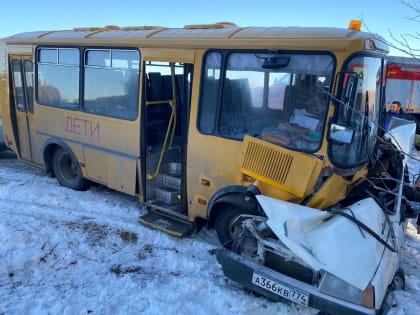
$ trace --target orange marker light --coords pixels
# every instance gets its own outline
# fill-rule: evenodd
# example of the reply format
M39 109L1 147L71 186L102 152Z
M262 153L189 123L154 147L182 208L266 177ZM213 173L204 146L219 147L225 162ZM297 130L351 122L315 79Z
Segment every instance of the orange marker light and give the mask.
M360 31L362 26L362 22L358 20L351 20L349 24L348 29L358 31Z

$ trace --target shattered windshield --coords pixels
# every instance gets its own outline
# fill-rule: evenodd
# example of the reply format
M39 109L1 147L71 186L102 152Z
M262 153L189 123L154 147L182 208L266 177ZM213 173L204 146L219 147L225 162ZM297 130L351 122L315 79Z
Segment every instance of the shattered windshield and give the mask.
M200 110L198 126L200 131L205 134L211 134L231 139L242 140L245 134L258 137L294 150L314 152L320 149L329 101L328 97L335 64L333 57L327 54L299 54L272 52L236 52L214 51L206 54L202 82L202 87L200 96Z

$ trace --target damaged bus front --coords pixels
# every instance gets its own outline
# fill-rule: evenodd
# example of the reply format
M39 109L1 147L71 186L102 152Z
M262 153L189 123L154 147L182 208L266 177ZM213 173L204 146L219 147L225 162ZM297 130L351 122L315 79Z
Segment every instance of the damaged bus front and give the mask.
M242 162L240 169L244 175L256 179L248 188L247 200L253 200L259 206L259 215L239 215L230 221L232 240L228 239L219 234L219 238L227 243L218 250L217 257L226 276L254 291L275 300L288 300L298 304L322 310L325 314L377 314L383 312L387 294L391 288L402 288L404 284L403 272L399 267L400 249L404 239L406 218L415 216L414 202L405 197L409 184L406 155L412 148L415 132L415 123L396 119L392 124L393 129L386 132L381 128L381 59L368 56L358 56L349 60L335 79L334 95L330 95L333 106L325 133L325 155L298 152L281 143L279 130L271 130L260 138L245 137ZM266 158L255 158L255 152L261 151L263 147Z

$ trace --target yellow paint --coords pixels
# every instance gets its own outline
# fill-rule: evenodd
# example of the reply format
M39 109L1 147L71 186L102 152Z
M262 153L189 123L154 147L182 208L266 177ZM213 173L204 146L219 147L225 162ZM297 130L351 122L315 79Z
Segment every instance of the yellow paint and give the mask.
M333 174L316 193L311 199L307 206L319 209L323 209L336 203L344 198L347 191L348 185L349 187L350 182L335 174Z
M337 72L347 57L365 49L365 39L372 36L360 32L348 31L343 36L343 30L326 29L314 35L314 29L290 27L242 28L223 23L210 26L196 25L188 28L130 27L122 28L117 32L109 32L114 26L86 29L89 34L80 34L82 30L49 32L43 33L31 32L0 41L0 114L3 118L3 126L9 146L16 152L19 144L13 132L11 117L8 72L8 54L33 57L36 45L92 47L130 47L139 49L143 60L194 64L194 70L188 131L186 175L188 207L188 217L192 222L196 217L207 218L207 207L199 204L198 199L209 201L217 191L231 185L247 185L258 179L257 185L263 194L291 202L300 203L312 193L323 167L331 165L327 157L326 130L324 134L324 140L317 156L289 150L252 137L246 137L244 142L201 134L197 129L198 106L203 55L210 49L285 50L330 52L337 59ZM59 138L71 148L82 168L83 175L128 194L135 194L136 180L139 186L146 172L141 170L140 141L141 100L139 100L139 115L135 121L124 121L77 111L72 111L35 104L36 112L33 122L37 150L34 158L36 162L46 141L53 137ZM316 193L311 201L312 205L322 208L343 197L347 189L356 182L363 179L364 173L360 170L350 183L337 175L332 175ZM247 156L245 149L251 140L278 155L282 155L291 160L287 170L257 170L243 165L243 159L249 157L257 164L265 165L264 154ZM139 83L139 96L144 95L142 78ZM350 29L360 29L359 24L353 23ZM333 116L333 103L327 115ZM209 181L209 186L201 185L202 180ZM144 73L144 67L140 62L140 72ZM276 177L279 173L284 176L280 180ZM173 235L172 231L164 231Z
M261 193L264 195L274 198L295 203L300 203L303 199L294 194L288 192L284 190L282 190L264 182L256 182L255 184Z
M255 138L249 136L245 136L243 145L242 160L240 170L243 173L276 188L292 194L300 198L303 198L310 194L320 173L323 163L320 159L312 155L294 151L281 147L263 140Z

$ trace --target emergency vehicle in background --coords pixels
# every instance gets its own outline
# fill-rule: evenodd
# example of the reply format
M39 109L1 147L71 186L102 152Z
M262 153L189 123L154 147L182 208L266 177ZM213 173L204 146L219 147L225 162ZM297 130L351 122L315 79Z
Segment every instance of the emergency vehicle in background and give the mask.
M386 79L385 100L387 109L389 108L393 101L400 101L404 110L408 113L413 114L418 118L420 118L420 59L407 57L389 56L387 57L386 74Z
M415 145L417 149L420 149L420 59L410 57L388 56L387 61L385 77L385 98L386 110L388 110L393 101L400 101L404 111L412 116L417 125L416 132Z

